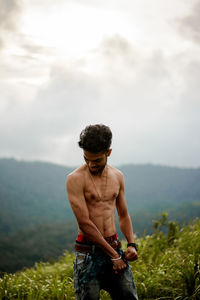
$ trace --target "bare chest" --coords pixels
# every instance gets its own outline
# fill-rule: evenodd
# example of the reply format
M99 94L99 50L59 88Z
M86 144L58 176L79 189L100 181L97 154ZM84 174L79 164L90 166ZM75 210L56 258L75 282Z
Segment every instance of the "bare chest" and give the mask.
M93 205L103 203L111 203L109 204L115 203L115 201L119 194L120 186L116 179L115 178L111 178L107 179L107 182L106 182L99 180L93 180L89 177L86 183L84 193L86 201L89 205Z

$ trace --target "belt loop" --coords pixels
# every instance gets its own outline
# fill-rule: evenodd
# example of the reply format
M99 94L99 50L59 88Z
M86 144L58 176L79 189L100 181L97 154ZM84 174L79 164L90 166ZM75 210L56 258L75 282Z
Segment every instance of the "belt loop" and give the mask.
M95 250L95 245L92 245L92 253L94 256Z

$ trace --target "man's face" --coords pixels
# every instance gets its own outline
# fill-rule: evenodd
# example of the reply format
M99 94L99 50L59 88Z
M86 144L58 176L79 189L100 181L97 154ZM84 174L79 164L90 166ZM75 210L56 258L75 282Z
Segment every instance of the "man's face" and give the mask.
M110 154L111 153L111 149L110 149L105 153L106 152L92 153L85 150L83 150L84 154L84 159L86 163L88 166L90 172L95 175L101 173L105 167L107 163L107 158Z

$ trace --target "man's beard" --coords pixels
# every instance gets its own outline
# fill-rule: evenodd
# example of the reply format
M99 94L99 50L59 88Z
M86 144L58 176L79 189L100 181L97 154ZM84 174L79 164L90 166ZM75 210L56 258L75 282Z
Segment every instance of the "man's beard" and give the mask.
M96 175L103 172L104 168L105 168L106 164L104 166L93 168L94 169L89 168L91 174Z
M91 174L96 175L97 175L103 172L103 171L107 164L107 157L106 155L106 160L104 165L102 166L98 166L100 167L96 166L98 167L91 169L88 165L88 168Z

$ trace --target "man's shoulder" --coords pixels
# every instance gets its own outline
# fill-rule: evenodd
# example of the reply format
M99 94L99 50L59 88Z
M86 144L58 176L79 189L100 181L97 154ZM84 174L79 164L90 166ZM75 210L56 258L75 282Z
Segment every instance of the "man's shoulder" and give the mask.
M69 173L67 177L67 181L82 180L84 178L85 170L85 165L83 165L79 167L74 170L70 173Z
M84 171L84 166L81 166L73 171L69 174L68 175L66 181L66 188L70 201L73 201L73 195L76 195L75 200L76 202L76 197L82 195L84 187L85 178Z
M124 178L123 177L123 173L117 168L109 165L110 170L120 179Z
M81 166L73 171L69 174L68 175L66 181L66 188L68 192L73 191L75 191L82 190L84 186L85 179L85 175L84 166Z

